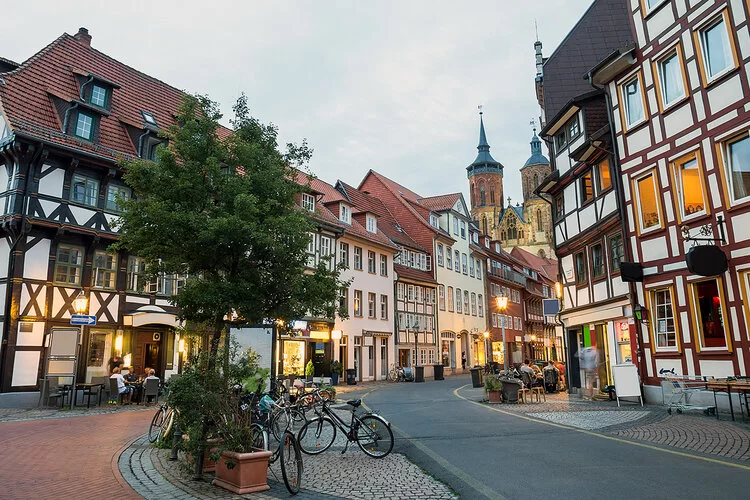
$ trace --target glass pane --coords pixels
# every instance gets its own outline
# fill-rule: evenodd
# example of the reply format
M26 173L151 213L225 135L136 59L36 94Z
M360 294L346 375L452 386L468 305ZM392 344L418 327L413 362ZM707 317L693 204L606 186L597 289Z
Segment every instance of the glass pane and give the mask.
M103 107L106 102L106 90L100 86L94 85L92 89L91 96L91 103L98 106Z
M732 190L734 200L738 200L747 197L750 193L750 137L745 137L737 141L729 144L728 151Z
M611 185L611 177L610 173L608 160L605 160L599 164L597 168L598 172L598 176L599 190L600 192L610 187Z
M656 226L660 224L654 179L653 173L637 181L641 215L642 228L645 229Z
M693 158L679 166L680 183L681 193L680 192L683 215L689 215L704 211L704 201L703 190L700 178L700 171L697 159Z
M661 79L662 89L661 87L663 103L666 105L684 96L684 88L679 60L676 53L661 62L660 67Z
M704 50L707 68L707 73L710 78L720 73L733 65L731 50L729 42L728 36L723 17L720 22L702 32L702 36L704 45Z
M87 139L91 139L92 125L93 121L92 118L85 114L79 113L77 122L76 127L75 135Z
M713 347L722 348L726 347L726 339L723 322L723 316L719 291L718 284L716 280L702 282L694 285L697 297L699 314L704 347Z
M582 202L585 202L593 198L593 190L592 175L590 171L581 178L581 190Z
M637 78L624 86L626 119L628 126L636 123L644 118L643 102L642 101L639 83L639 79Z

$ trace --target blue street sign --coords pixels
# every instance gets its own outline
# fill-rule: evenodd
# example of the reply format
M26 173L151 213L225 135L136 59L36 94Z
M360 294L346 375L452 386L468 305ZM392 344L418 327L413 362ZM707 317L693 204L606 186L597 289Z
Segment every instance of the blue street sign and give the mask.
M97 324L97 320L96 316L92 315L81 315L75 314L71 315L70 322L71 325L87 325L92 326Z

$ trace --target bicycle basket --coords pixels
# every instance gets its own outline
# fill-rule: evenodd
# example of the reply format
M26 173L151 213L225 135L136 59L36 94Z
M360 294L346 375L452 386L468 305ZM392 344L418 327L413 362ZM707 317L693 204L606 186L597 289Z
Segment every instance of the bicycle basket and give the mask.
M266 395L265 395L260 399L259 404L259 409L262 411L270 411L275 404L273 400L270 396Z

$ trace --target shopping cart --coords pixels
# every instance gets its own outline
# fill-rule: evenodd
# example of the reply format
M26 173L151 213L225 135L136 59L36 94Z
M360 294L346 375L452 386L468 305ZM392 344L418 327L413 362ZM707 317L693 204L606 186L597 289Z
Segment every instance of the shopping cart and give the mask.
M667 408L668 414L672 414L673 408L679 413L689 410L703 411L705 415L711 415L716 413L716 406L710 405L691 404L691 399L695 394L706 389L706 382L705 377L697 376L685 376L668 374L662 382L663 403Z

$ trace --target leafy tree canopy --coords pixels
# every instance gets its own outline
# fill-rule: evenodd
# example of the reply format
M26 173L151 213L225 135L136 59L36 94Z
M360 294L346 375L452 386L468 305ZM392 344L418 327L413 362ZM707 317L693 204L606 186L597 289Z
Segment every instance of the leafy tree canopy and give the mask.
M282 318L288 321L310 315L332 318L335 312L340 282L338 269L306 268L309 233L315 230L315 221L295 204L299 194L309 188L309 177L298 169L306 167L312 152L304 142L300 145L289 144L284 155L279 151L275 126L263 124L249 114L246 98L242 96L234 106L233 131L222 128L218 122L221 117L216 104L203 96L187 96L179 108L176 123L163 134L168 143L158 151L158 162L139 159L122 162L125 182L134 190L134 198L120 202L124 211L120 219L122 237L116 246L146 260L149 279L161 274L180 273L188 276L185 285L171 301L180 308L182 318L211 323L220 330L226 317L234 313L249 323L259 323L268 318Z

